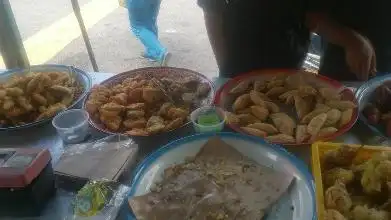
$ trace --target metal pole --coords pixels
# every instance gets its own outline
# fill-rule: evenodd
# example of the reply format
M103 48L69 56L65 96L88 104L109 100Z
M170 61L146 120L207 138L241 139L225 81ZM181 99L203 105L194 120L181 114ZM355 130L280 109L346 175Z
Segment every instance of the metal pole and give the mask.
M93 69L95 72L99 72L99 71L94 54L93 50L92 49L88 34L86 29L84 23L81 13L79 4L78 0L71 0L72 4L73 10L78 21L82 34L85 44Z
M0 51L2 55L5 64L8 69L15 68L28 68L30 64L18 29L12 10L9 0L1 0L0 3Z

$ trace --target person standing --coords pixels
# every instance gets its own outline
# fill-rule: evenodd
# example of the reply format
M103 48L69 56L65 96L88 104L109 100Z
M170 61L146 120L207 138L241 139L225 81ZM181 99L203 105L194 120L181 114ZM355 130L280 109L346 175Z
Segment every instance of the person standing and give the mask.
M161 4L161 0L127 0L127 6L128 10L131 29L134 34L141 42L144 45L145 51L142 55L143 57L160 63L160 65L165 65L169 54L167 50L161 43L158 38L158 34L157 19Z
M204 17L209 38L220 72L220 76L229 77L254 70L268 68L283 68L300 69L307 52L310 39L310 31L314 32L337 45L346 46L348 53L352 55L352 59L367 60L371 58L362 53L358 53L366 44L366 40L355 34L352 30L331 21L324 11L327 1L323 0L197 0L204 12Z
M375 0L371 1L363 0L346 0L342 1L332 0L328 2L330 7L328 14L332 18L337 22L354 30L355 32L360 34L362 38L366 39L367 43L362 49L356 52L366 55L372 59L368 60L361 60L353 59L351 54L346 52L344 47L330 43L326 43L324 53L322 57L319 73L337 80L343 81L368 80L368 71L373 76L376 72L383 73L391 73L391 15L389 12L391 5L391 1L383 0Z

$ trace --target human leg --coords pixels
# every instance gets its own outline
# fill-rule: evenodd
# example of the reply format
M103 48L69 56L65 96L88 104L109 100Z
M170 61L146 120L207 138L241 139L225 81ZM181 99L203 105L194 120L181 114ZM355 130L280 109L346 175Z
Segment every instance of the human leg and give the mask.
M156 14L158 11L157 2L159 7L160 5L160 0L156 2L156 0L128 0L129 20L130 18L131 29L134 34L141 42L145 48L145 56L151 59L160 61L167 52L166 48L162 45L158 39L157 34L157 29L156 25L157 24L153 25L153 20L157 21L156 20Z

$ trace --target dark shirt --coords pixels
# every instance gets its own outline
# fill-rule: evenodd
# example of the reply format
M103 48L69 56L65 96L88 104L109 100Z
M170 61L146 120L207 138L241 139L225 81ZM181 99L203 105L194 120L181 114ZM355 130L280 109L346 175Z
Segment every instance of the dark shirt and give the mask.
M390 11L391 5L391 1L387 0L374 0L370 1L366 0L330 0L329 3L330 8L328 14L337 22L353 29L368 38L371 42L375 50L377 65L377 70L380 72L391 72L391 15ZM358 80L355 74L350 72L345 59L345 53L342 47L332 44L326 44L324 54L322 58L321 67L319 72L322 74L338 80Z
M306 12L318 9L315 4L316 0L228 0L198 0L199 5L206 11L213 11L223 14L223 32L225 39L225 46L227 50L226 59L217 65L219 65L221 76L229 77L256 69L267 68L300 68L307 52L310 34L308 29L305 26L305 20Z

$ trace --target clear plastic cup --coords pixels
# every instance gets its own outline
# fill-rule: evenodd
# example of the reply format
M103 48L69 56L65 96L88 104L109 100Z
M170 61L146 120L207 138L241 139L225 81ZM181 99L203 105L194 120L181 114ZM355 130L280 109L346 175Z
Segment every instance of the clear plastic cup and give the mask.
M52 124L56 129L59 135L63 140L64 142L69 143L79 143L83 141L87 136L89 127L88 123L89 115L86 111L79 109L75 109L71 110L65 111L59 114L53 119Z
M190 116L193 125L196 132L200 133L209 132L219 132L223 130L224 129L225 121L225 113L221 108L214 106L205 106L197 109L192 112ZM209 121L208 123L204 124L199 121L203 118L204 121Z

